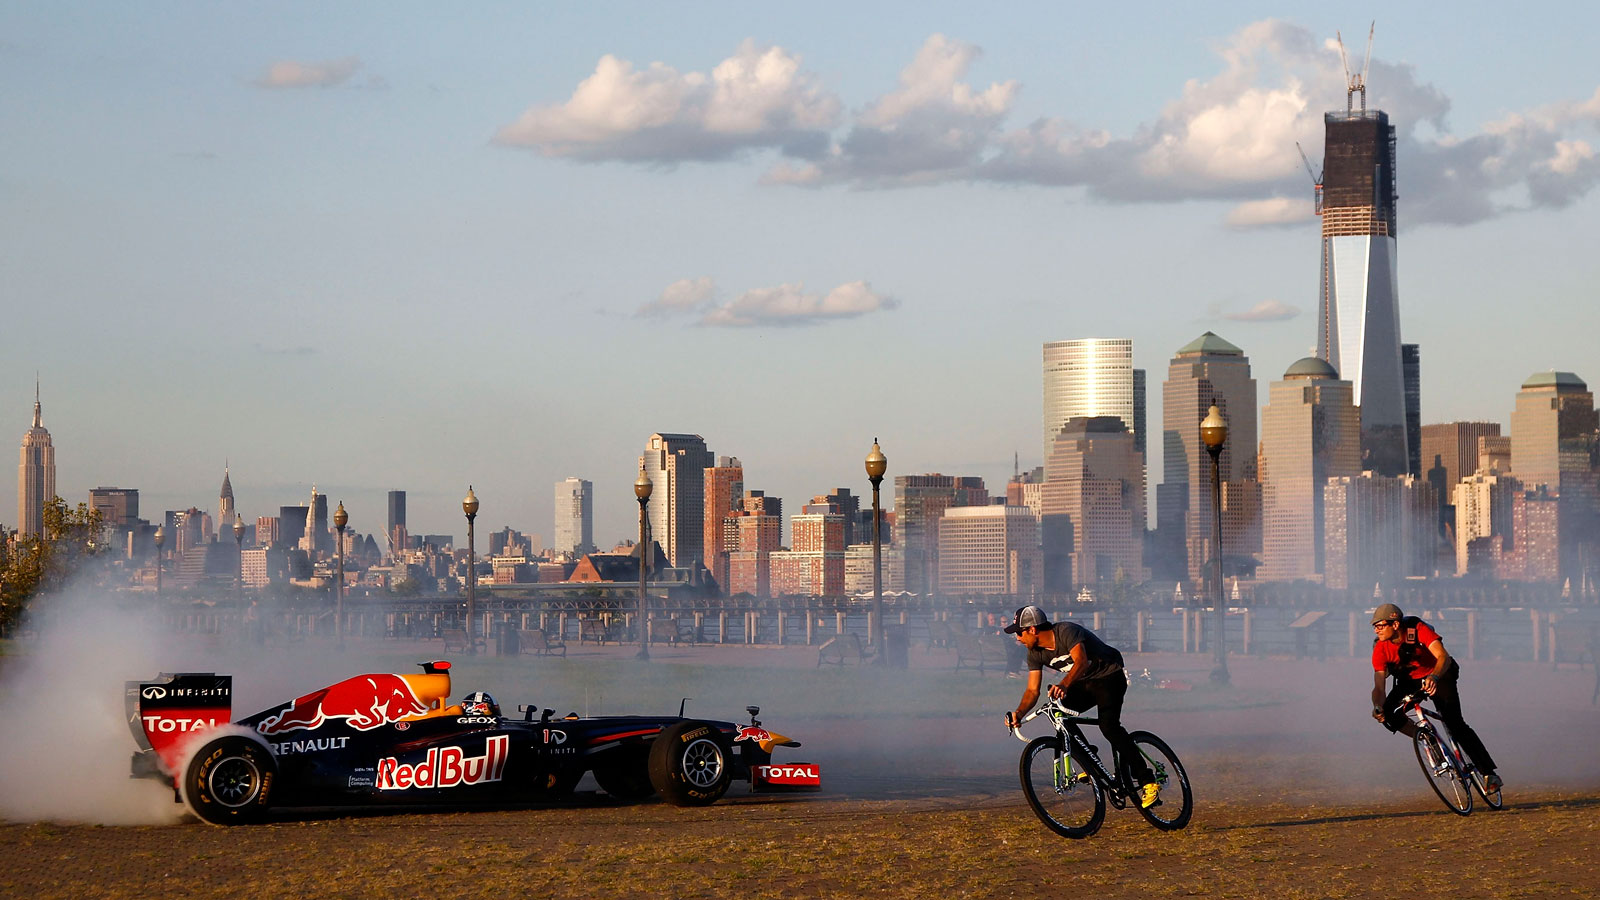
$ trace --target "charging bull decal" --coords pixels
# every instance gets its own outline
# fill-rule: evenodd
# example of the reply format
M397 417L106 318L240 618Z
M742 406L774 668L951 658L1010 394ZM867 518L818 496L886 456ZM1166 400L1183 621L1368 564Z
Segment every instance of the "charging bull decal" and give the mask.
M277 714L262 721L256 730L266 736L299 729L316 729L331 719L343 719L351 727L360 731L366 731L395 720L424 713L428 708L403 676L392 674L369 674L348 679L297 699Z

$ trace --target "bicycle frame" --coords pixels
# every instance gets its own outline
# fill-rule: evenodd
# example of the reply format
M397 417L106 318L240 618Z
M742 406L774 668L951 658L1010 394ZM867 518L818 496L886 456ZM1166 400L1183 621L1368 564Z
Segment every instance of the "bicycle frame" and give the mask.
M1455 738L1447 729L1442 729L1434 725L1435 721L1442 722L1442 717L1436 712L1423 706L1421 698L1417 698L1413 695L1409 695L1402 700L1400 709L1418 728L1431 734L1446 754L1446 759L1436 764L1448 765L1464 778L1468 778L1475 769L1472 763L1465 759Z
M1123 809L1133 792L1124 784L1120 774L1119 760L1115 748L1111 748L1114 768L1119 772L1115 775L1108 771L1081 729L1083 725L1099 726L1099 718L1082 716L1062 705L1060 701L1053 700L1017 722L1010 730L1020 741L1027 743L1029 739L1021 733L1021 726L1042 714L1048 715L1055 732L1062 738L1064 750L1061 757L1068 770L1057 772L1058 789L1070 780L1073 750L1077 750L1080 758L1087 761L1086 770L1105 792L1108 801L1117 809Z

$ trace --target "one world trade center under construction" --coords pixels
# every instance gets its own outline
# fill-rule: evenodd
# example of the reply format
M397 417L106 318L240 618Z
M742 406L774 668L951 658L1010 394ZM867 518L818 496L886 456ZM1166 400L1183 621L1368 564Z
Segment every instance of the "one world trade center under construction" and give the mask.
M1408 470L1406 398L1401 349L1396 266L1396 214L1395 131L1384 112L1366 109L1365 72L1349 77L1346 111L1325 113L1325 161L1321 190L1322 260L1318 354L1353 384L1353 400L1360 407L1363 467L1385 476L1404 475ZM1360 108L1354 108L1355 93L1360 92Z

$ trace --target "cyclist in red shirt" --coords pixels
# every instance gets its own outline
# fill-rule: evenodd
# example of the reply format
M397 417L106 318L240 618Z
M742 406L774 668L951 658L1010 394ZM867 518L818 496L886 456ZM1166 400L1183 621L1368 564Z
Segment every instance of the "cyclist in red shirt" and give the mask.
M1401 697L1420 691L1430 697L1448 730L1483 775L1490 792L1502 788L1494 761L1476 733L1464 720L1457 685L1461 667L1446 650L1437 631L1418 617L1405 617L1396 604L1386 603L1377 607L1372 616L1375 638L1372 660L1375 679L1372 693L1373 717L1391 731L1412 735L1416 726L1394 710ZM1385 681L1393 676L1394 686L1385 694Z

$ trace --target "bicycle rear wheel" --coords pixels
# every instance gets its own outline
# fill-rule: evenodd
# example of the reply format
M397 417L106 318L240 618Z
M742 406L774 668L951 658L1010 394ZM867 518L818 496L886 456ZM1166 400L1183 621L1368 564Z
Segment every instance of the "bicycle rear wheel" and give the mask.
M1486 789L1486 778L1479 770L1473 769L1471 776L1473 786L1484 801L1492 809L1499 810L1503 808L1503 800L1502 791L1498 788L1491 791Z
M1029 805L1041 821L1053 831L1065 837L1077 839L1085 838L1097 832L1103 823L1106 809L1105 793L1100 784L1095 780L1079 781L1078 773L1087 771L1079 759L1069 759L1059 735L1037 737L1028 743L1020 759L1019 770L1021 784Z
M1139 811L1150 824L1162 830L1175 830L1183 828L1190 820L1193 809L1192 790L1185 770L1174 752L1163 740L1149 732L1139 731L1130 734L1131 739L1149 767L1161 791L1159 799L1149 807L1139 807ZM1126 785L1136 784L1128 762L1124 760L1122 776ZM1137 807L1138 800L1136 795L1133 801Z
M1470 814L1473 806L1472 788L1463 774L1456 767L1434 732L1420 729L1414 734L1414 749L1420 766L1430 786L1449 809L1463 816Z

